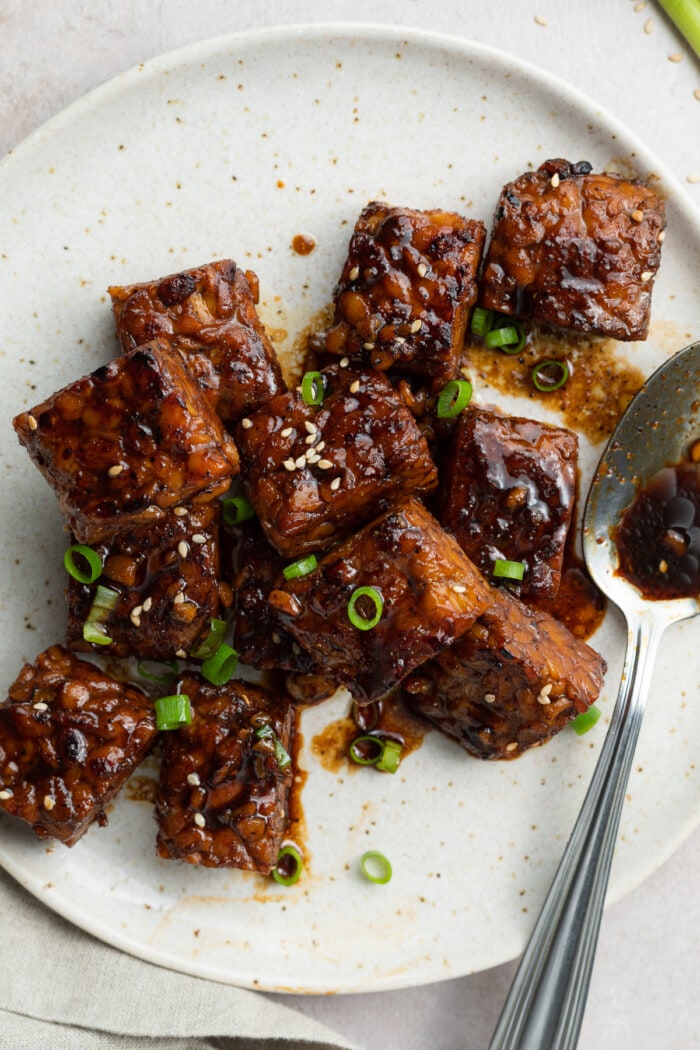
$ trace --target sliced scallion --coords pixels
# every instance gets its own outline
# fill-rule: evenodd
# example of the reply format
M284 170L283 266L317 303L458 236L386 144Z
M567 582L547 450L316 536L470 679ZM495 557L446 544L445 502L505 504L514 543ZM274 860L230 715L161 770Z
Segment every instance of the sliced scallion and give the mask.
M398 768L401 760L402 746L396 740L388 739L383 742L383 750L378 762L376 764L376 768L381 771L393 774Z
M82 544L74 544L64 552L64 566L69 575L80 583L87 584L95 582L102 575L103 563L101 557L93 548ZM88 571L83 570L76 562L76 554L87 563Z
M493 571L494 578L495 577L520 581L524 578L525 566L524 562L501 559L497 559L494 564Z
M453 418L460 414L469 403L472 396L472 383L468 380L450 380L443 388L439 396L437 406L437 418Z
M222 510L224 520L227 524L236 525L255 517L255 510L251 502L245 497L230 497L223 501Z
M315 570L318 564L315 555L311 554L301 558L287 566L283 570L283 574L286 580L290 580L296 578L304 576Z
M349 756L353 762L359 765L374 765L381 759L384 749L383 741L378 737L367 734L355 738L351 743L349 747Z
M384 606L384 602L380 593L376 588L369 586L363 586L354 590L349 601L347 609L349 621L358 629L364 631L372 629L378 624L381 618ZM374 614L370 617L365 617L357 607L358 601L364 597L374 605Z
M119 592L111 588L98 584L87 618L83 626L83 637L85 641L92 644L105 645L112 644L113 639L108 635L104 626L115 606L119 597Z
M531 374L533 384L540 392L551 392L563 387L570 375L570 370L567 362L554 359L541 361L533 367Z
M579 714L569 723L572 729L579 735L583 735L593 728L600 718L602 714L601 710L594 704L585 711Z
M190 725L192 721L192 711L189 696L185 694L174 694L156 699L154 703L155 708L157 729L161 731L174 730L186 725Z
M213 655L204 660L201 666L201 673L211 684L219 686L227 683L234 674L238 664L239 653L228 645L221 643Z
M205 660L215 654L226 632L226 622L220 619L212 618L210 622L210 627L207 633L196 645L191 651L190 655L194 658Z
M378 884L385 884L389 882L392 877L392 868L388 859L379 851L371 850L364 853L361 858L360 867L363 875L371 882Z
M319 371L311 371L305 373L302 379L301 386L301 395L306 404L312 406L319 406L323 401L325 391L323 377Z
M282 771L291 765L291 758L278 736L274 732L270 724L266 723L256 730L255 735L259 740L269 740L273 745L278 766Z
M521 352L525 345L526 339L524 328L520 322L511 318L507 318L507 323L500 326L493 326L485 335L484 340L487 347L500 349L509 354L516 354Z
M288 886L294 885L299 879L303 871L303 860L300 852L294 845L286 845L281 848L278 854L275 866L271 873L274 880L281 885Z
M494 319L494 311L481 307L475 307L473 311L470 324L471 332L476 335L483 336L491 329Z

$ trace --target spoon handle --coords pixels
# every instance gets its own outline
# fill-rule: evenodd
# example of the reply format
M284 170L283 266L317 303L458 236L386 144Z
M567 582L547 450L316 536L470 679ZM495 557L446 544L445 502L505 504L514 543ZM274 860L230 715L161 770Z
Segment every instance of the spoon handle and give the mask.
M488 1050L574 1050L577 1044L587 996L610 869L628 779L650 683L656 651L665 624L645 619L630 624L621 686L610 725L593 777L571 836L517 972Z

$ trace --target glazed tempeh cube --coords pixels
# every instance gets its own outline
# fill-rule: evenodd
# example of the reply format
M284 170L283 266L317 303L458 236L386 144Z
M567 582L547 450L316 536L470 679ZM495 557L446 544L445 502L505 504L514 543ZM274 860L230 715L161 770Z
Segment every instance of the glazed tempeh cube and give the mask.
M221 260L153 281L109 289L120 341L126 352L159 336L183 353L188 367L225 424L230 425L246 413L253 411L274 395L286 389L276 356L255 308L258 298L257 276L250 271L244 272L231 260Z
M563 159L547 160L536 172L527 172L503 188L495 214L494 226L483 273L481 303L490 309L566 329L614 337L619 340L644 340L648 333L652 288L659 265L665 220L664 203L644 181L626 179L618 175L593 173L588 162L572 164Z
M457 374L468 315L477 295L476 277L485 239L485 227L481 222L466 219L457 214L439 210L419 211L372 202L363 210L357 222L340 279L334 293L335 310L334 323L327 335L327 351L384 370L393 368L430 377L438 388Z
M541 745L596 701L602 687L607 664L598 654L547 613L525 605L505 590L492 588L488 608L465 634L449 649L419 669L403 683L403 694L409 703L472 754L482 759L514 759L527 749Z
M576 435L566 429L528 419L507 416L481 409L472 408L462 413L441 467L440 506L437 516L445 528L452 533L473 562L491 579L496 559L524 562L525 572L518 591L522 596L551 597L556 595L560 584L565 542L571 521L575 497L578 442Z
M314 572L280 584L270 595L270 603L299 643L311 653L327 674L344 683L360 704L379 699L413 669L450 644L469 627L486 607L488 588L479 573L455 542L418 501L410 500L393 509L326 554ZM377 624L371 629L360 629L351 622L348 608L355 590L371 586L381 597L383 605ZM360 597L355 608L364 620L372 619L377 606Z
M232 681L221 687L210 686L200 675L185 675L178 684L178 691L190 697L193 714L192 725L163 734L163 758L156 808L158 823L157 851L162 857L210 867L233 867L268 873L274 868L288 819L287 800L293 774L291 764L284 767L275 748L274 737L289 756L292 748L293 710L287 700L246 682ZM259 738L255 732L268 724L274 736Z
M152 700L136 688L117 681L61 647L53 646L23 667L0 708L0 808L28 823L40 839L53 837L72 847L95 821L106 824L104 809L151 748L157 732Z
M271 544L292 559L308 551L323 549L380 513L397 498L429 491L437 482L437 472L426 443L409 411L384 375L368 369L356 370L333 364L322 372L326 394L319 408L308 405L298 393L283 394L269 402L253 416L240 422L237 432L245 487Z
M67 592L68 607L67 646L74 650L107 652L118 657L133 656L157 660L170 660L190 653L199 638L208 632L211 619L220 616L219 583L220 560L219 545L220 502L215 501L203 505L181 506L167 512L164 517L151 525L128 530L93 546L103 562L103 575L93 584L84 584L70 577ZM103 633L113 641L107 646L84 641L83 628L91 609L98 585L117 592L115 606L102 622Z
M206 502L228 489L232 476L238 472L238 454L233 442L183 364L182 355L157 341L136 349L57 392L46 401L14 418L13 426L33 461L56 491L60 506L78 540L87 543L98 541L128 527L150 523L162 518L167 509L188 500Z

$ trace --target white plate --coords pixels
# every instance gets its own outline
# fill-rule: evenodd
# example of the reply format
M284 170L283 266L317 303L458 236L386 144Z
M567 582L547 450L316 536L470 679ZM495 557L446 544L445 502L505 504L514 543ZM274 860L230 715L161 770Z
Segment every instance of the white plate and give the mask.
M550 156L590 160L597 169L613 162L662 177L669 223L649 342L620 350L645 371L698 335L699 226L696 214L658 162L624 128L586 99L539 71L482 46L400 29L352 27L298 28L228 37L187 48L134 69L92 93L34 134L0 166L0 236L3 525L1 623L3 689L24 661L63 636L62 525L48 488L17 445L9 418L116 353L106 285L149 278L228 254L260 274L265 319L291 337L328 301L356 213L370 198L382 198L416 207L446 207L489 220L502 183ZM197 869L155 858L152 808L123 796L114 804L107 829L94 829L72 850L44 845L19 823L0 816L0 861L24 886L73 922L131 953L194 974L258 988L321 992L390 988L452 977L498 964L521 951L585 791L603 737L603 728L582 739L569 732L513 764L478 763L435 732L395 775L327 773L311 755L311 737L346 709L343 698L304 713L302 762L310 774L303 794L310 870L295 888L283 890L255 875ZM700 623L677 626L665 639L632 777L612 879L611 898L619 897L655 869L693 828L700 810L696 756L700 725L697 659ZM594 641L611 664L601 704L609 717L619 677L625 637L613 612ZM394 880L381 888L358 875L357 859L369 846L384 851L394 864ZM313 234L318 247L306 258L291 253L290 240L300 231ZM584 486L599 450L584 449Z

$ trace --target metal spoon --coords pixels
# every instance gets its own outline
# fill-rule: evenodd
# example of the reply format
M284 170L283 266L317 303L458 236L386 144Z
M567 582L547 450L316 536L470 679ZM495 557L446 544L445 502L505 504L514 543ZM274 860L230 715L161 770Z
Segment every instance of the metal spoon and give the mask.
M700 613L698 599L645 600L638 590L615 572L619 564L611 531L638 491L659 469L681 459L691 440L700 436L700 341L674 355L651 376L626 410L600 461L585 507L583 533L584 559L595 582L622 611L628 626L627 647L619 694L601 754L577 821L530 939L489 1046L489 1050L573 1050L577 1044L587 996L612 858L621 812L658 644L666 626Z

